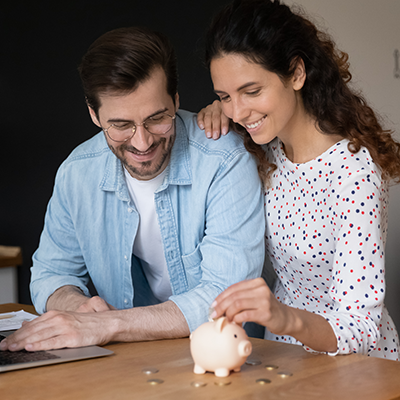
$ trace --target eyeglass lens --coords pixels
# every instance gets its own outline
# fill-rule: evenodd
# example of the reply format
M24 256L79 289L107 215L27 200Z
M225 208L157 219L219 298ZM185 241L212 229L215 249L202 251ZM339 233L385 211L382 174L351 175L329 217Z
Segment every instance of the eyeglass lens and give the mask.
M141 124L128 123L118 124L113 124L108 128L106 130L108 135L112 140L119 141L123 141L128 139L133 136L136 132L138 126L143 125L146 129L146 130L152 134L165 134L171 129L173 121L175 118L175 116L171 116L167 114L162 114L154 117L150 117Z

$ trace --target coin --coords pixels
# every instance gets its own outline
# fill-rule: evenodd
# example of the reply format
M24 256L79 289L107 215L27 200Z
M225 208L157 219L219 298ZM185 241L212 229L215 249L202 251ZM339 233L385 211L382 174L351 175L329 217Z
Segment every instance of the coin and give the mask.
M162 384L164 381L160 379L153 379L146 381L151 385L155 385Z
M280 372L276 374L279 375L283 378L285 378L289 377L293 375L291 372L286 371L284 372Z
M231 382L229 381L218 381L214 382L215 385L220 386L227 386L231 384Z
M257 383L261 385L267 384L272 382L270 381L272 380L267 379L257 379L256 382Z
M197 381L195 381L191 383L191 386L196 387L203 387L207 385L205 382Z
M248 365L257 366L255 365L260 365L261 363L261 361L259 360L252 359L248 359L245 363Z
M142 370L143 373L148 375L153 374L158 372L160 371L156 368L152 368L153 367L149 368L146 368Z
M213 307L209 307L208 314L208 321L210 322L214 322L214 318L211 318L211 316L215 310L214 309Z

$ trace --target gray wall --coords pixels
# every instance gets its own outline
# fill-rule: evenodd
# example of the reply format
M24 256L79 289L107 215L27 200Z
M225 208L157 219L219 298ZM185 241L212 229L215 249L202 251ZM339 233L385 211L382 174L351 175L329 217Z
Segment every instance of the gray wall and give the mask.
M334 38L340 49L348 53L355 88L361 89L371 106L384 117L385 126L395 130L397 140L400 140L400 71L395 71L395 50L400 51L400 0L283 0L286 5L300 5L315 21L321 27L328 31ZM390 187L389 227L388 238L386 246L386 274L387 284L386 305L399 330L400 328L400 185Z

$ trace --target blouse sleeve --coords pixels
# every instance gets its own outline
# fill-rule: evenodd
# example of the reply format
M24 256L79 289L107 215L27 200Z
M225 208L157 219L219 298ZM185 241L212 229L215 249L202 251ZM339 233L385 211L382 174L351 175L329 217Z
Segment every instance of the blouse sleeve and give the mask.
M330 222L332 226L333 238L336 242L333 259L331 283L329 289L329 295L331 302L328 308L329 312L320 314L330 323L337 338L337 351L331 355L339 354L358 353L366 354L375 349L380 337L380 323L385 293L384 249L386 237L388 193L386 184L382 183L379 172L364 167L359 170L345 173L338 177L335 188L331 193L329 213Z

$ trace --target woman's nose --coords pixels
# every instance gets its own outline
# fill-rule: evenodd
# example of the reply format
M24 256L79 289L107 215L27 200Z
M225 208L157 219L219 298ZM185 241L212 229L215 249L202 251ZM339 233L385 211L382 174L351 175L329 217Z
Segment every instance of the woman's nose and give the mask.
M247 107L240 101L232 101L231 104L231 110L232 120L237 123L241 123L249 114L249 111Z

